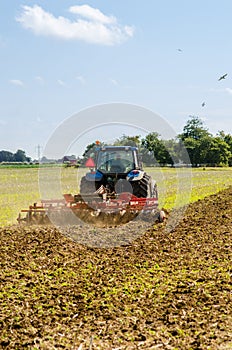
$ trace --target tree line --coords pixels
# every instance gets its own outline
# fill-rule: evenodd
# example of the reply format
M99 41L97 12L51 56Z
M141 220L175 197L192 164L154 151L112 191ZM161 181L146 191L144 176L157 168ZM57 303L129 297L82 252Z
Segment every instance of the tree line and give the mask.
M19 149L14 153L13 153L9 151L4 150L0 151L0 163L3 162L30 162L31 160L31 158L27 156L26 155L25 151Z
M223 131L219 131L215 136L212 135L199 117L194 116L190 116L183 129L182 133L178 134L176 138L168 140L161 139L160 135L156 132L151 132L142 139L139 135L133 136L124 135L116 140L112 145L120 145L137 146L142 156L143 162L146 165L159 165L161 166L179 164L190 164L195 167L200 166L232 166L232 135L227 134ZM84 161L94 149L97 146L93 143L88 145L83 155Z
M232 166L232 134L227 134L223 131L219 131L215 136L212 135L199 117L194 116L190 116L183 129L182 133L178 134L176 138L168 140L164 140L155 130L151 132L142 139L140 135L132 136L124 135L114 141L113 145L119 145L138 146L144 164L152 166L159 165L161 166L179 164L190 164L195 167L198 166ZM0 162L31 162L31 158L26 155L25 151L19 149L14 153L4 150L0 151ZM94 150L97 146L94 142L86 147L81 164L84 164L88 157L94 154Z

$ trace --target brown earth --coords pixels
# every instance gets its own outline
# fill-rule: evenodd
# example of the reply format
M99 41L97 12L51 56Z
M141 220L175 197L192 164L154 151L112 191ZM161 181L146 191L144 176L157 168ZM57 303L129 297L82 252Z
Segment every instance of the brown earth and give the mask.
M0 229L1 241L1 279L0 348L5 349L71 349L75 350L96 349L179 349L203 349L232 349L232 249L232 187L222 192L190 205L178 225L168 232L165 223L154 225L135 240L118 247L113 247L106 249L90 247L74 242L60 233L57 228L50 226L13 226ZM112 227L112 237L117 229ZM83 228L80 234L84 235Z

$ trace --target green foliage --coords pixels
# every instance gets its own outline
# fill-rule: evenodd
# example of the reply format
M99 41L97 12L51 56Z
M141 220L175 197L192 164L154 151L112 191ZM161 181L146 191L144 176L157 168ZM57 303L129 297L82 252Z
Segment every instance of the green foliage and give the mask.
M13 161L14 157L13 158L13 153L12 153L8 151L3 150L1 151L0 152L0 162L7 161L7 162L9 161Z
M26 156L25 151L19 149L19 150L16 151L16 153L14 153L7 151L4 150L0 151L0 163L3 162L30 162L31 160L31 158Z
M202 138L210 135L211 134L207 131L209 130L205 128L201 119L195 116L190 116L190 118L187 122L183 129L183 133L179 135L179 138L183 141L187 138L192 138L190 139L198 140L202 139Z
M215 137L210 139L209 146L206 153L206 163L214 165L223 166L227 166L231 157L231 153L229 149L229 145L219 137Z
M222 132L219 133L219 136L213 137L204 126L202 121L197 117L191 116L187 122L183 130L183 133L178 135L179 140L181 140L186 148L192 165L194 166L203 165L203 164L213 166L226 166L231 165L232 155L232 138L230 135L226 135Z
M176 163L182 163L187 164L191 163L195 167L200 165L217 166L232 166L232 135L226 135L222 130L215 138L204 125L201 119L195 116L190 116L190 117L183 129L183 132L175 139L167 140L163 140L157 132L150 132L145 138L141 139L139 135L133 136L124 135L115 141L114 145L127 145L139 147L143 163L148 166L167 165L172 165ZM89 148L93 147L93 143Z
M185 147L189 155L190 160L191 164L197 166L200 162L199 163L200 155L200 141L196 139L190 137L186 137L183 141Z
M17 151L14 155L14 161L19 162L25 162L30 160L30 158L26 157L25 151L21 150L17 150Z
M94 143L92 143L88 145L87 146L83 154L83 158L80 161L80 165L85 165L86 161L90 158L92 158L95 162L96 154L96 149L99 147L103 146L103 143L98 142L100 143L92 142Z
M123 136L117 139L116 140L113 144L115 146L128 146L137 147L139 148L141 142L140 137L139 135L133 136L128 136L124 134Z
M228 156L228 165L231 166L232 166L232 135L228 134L225 134L224 131L220 131L218 134L218 137L228 145L230 154Z
M145 155L146 161L148 164L147 160L148 160L146 156L149 154L150 160L150 162L153 156L154 161L149 164L157 164L157 163L161 165L172 164L174 163L170 152L168 148L171 144L160 139L160 135L155 132L151 132L153 133L150 133L143 139L141 143L143 147L141 153Z
M94 142L88 145L87 146L83 154L84 159L85 158L90 157L92 153L94 153L96 147L96 143Z

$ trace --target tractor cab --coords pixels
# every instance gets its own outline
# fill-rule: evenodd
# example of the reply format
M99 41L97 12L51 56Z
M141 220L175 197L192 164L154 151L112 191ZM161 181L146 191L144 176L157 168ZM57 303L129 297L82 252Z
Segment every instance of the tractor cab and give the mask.
M97 151L96 164L96 170L97 170L104 174L119 173L127 174L132 170L139 168L138 157L138 152L136 147L123 146L115 146L113 147L107 146L101 148Z
M108 194L113 195L116 193L129 192L138 197L142 197L146 198L151 191L150 188L152 185L150 179L142 169L142 165L139 159L137 147L127 146L104 146L95 149L94 165L96 166L81 179L80 188L80 192L85 194L88 193L94 193L100 191L103 187L107 192Z

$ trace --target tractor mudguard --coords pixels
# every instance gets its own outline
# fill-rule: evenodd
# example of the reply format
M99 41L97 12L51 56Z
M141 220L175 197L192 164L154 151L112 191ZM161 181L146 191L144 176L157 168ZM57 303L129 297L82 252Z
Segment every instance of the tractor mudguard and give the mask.
M144 176L145 171L144 173L144 171L135 169L136 170L131 170L127 175L126 179L131 182L133 181L137 181L141 180Z
M102 180L103 176L103 174L97 170L98 171L94 171L86 174L85 177L87 181L91 181L93 182L97 181L97 182Z

